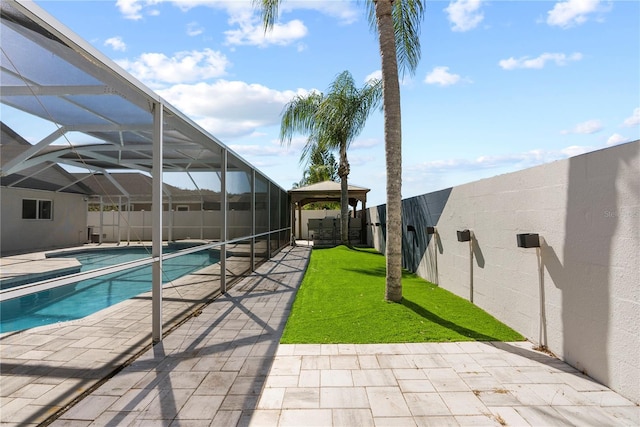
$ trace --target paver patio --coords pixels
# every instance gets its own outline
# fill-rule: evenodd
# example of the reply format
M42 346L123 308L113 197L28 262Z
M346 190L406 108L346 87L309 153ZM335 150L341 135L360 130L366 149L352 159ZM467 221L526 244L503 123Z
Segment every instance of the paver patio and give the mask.
M54 426L156 425L160 426L362 426L483 425L538 426L559 425L640 426L640 410L638 406L553 357L533 350L531 343L459 343L279 345L279 339L308 260L310 248L298 246L287 248L225 294L204 308L199 316L191 318L117 374L52 422ZM38 398L56 391L63 379L49 377L43 369L39 382L14 386L12 397L6 397L2 389L2 425L23 425L29 408L34 409ZM92 354L87 341L77 352L46 363L64 365ZM31 354L36 359L46 355L36 346ZM2 370L3 385L12 380Z

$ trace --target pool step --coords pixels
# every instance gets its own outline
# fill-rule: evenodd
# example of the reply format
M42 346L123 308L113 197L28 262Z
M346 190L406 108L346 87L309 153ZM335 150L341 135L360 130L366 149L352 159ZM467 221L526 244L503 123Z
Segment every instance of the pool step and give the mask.
M37 260L22 260L18 257L2 258L0 285L0 291L29 283L50 279L80 272L81 265L75 258L45 258Z

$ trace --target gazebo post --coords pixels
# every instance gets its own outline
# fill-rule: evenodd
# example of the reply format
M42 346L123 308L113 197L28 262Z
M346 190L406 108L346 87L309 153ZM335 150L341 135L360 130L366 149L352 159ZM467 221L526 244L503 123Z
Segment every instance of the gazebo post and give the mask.
M298 238L302 239L302 215L301 210L302 212L302 206L300 202L297 203L298 209Z
M295 239L299 238L299 236L295 236L296 232L296 206L295 202L292 206L292 211L291 209L292 216L291 221L292 227L291 225L292 236L293 234Z

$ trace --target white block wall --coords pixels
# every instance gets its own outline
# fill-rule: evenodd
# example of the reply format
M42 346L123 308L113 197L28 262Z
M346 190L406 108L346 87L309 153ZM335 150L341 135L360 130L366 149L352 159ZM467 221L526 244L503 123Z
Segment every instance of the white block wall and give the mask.
M566 362L635 402L640 400L640 140L513 173L494 177L453 188L436 225L438 234L430 240L417 269L418 274L463 297L472 298L475 303L537 344L542 344ZM520 233L540 233L542 248L517 248L516 237ZM468 242L457 242L456 231L466 228L473 232L472 259ZM370 233L372 244L381 249L383 240L380 229L373 227ZM371 208L371 222L376 222L377 208Z
M82 195L33 190L10 187L1 187L0 192L0 221L0 242L2 255L6 255L80 245L85 243L87 238L87 206ZM51 200L53 205L53 218L49 220L22 219L22 199Z

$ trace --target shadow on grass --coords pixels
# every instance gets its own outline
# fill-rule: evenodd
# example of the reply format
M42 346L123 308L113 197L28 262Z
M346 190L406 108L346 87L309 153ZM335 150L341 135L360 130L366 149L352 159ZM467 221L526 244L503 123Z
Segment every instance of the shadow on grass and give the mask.
M420 316L431 322L439 325L455 332L463 336L471 338L478 341L501 341L501 340L491 336L485 335L473 330L466 328L444 319L438 316L421 306L411 301L404 297L400 303L401 304L413 311Z
M385 278L386 276L386 267L375 267L377 268L363 269L343 269L343 270L363 275L376 277L380 277ZM402 273L402 278L411 278L416 276L413 273L403 270Z
M362 246L348 246L349 249L354 251L366 253L371 255L380 256L384 256L384 254L374 250L371 250L374 248Z
M375 249L367 246L355 245L344 245L340 244L335 246L317 246L319 247L314 246L312 249L315 251L332 250L342 247L348 249L352 251L359 252L367 254L374 256L384 256L384 254L375 250Z

